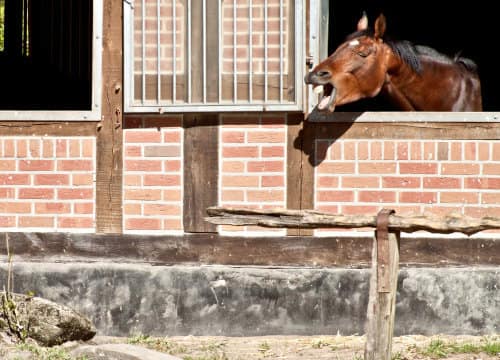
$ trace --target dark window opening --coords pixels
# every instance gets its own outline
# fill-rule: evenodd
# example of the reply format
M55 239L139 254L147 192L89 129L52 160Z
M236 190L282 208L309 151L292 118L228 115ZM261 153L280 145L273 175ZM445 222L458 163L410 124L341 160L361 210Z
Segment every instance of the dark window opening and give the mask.
M493 8L493 2L482 2L475 5L448 0L424 0L416 2L408 2L393 0L379 0L374 1L364 0L355 2L335 1L330 2L329 35L329 55L333 52L339 44L343 42L346 36L355 31L357 22L365 10L367 14L372 27L376 18L382 12L387 18L387 29L386 34L393 39L410 41L415 44L429 46L444 54L454 57L459 52L461 56L471 59L477 64L482 87L483 111L499 111L499 106L496 101L500 92L497 85L500 80L500 73L497 69L497 47L495 36L496 12ZM336 111L395 111L394 107L380 97L376 97L351 104L337 107Z
M0 0L0 74L2 81L0 93L0 110L91 110L92 80L92 1L84 0Z

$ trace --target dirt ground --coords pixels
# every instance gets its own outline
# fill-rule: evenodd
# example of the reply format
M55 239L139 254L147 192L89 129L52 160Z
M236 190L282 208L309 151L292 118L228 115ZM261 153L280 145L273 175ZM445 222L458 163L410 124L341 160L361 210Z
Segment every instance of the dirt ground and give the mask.
M154 337L140 336L128 338L122 338L98 336L85 344L96 345L114 343L123 343L134 344L174 355L184 360L252 360L257 359L268 360L321 360L325 359L344 360L362 360L364 355L365 337L361 336L273 336L251 337L220 337L198 336ZM393 360L422 360L427 359L476 360L500 360L500 335L480 336L453 336L443 335L428 337L418 335L395 337L393 341ZM0 359L44 359L67 360L67 356L50 356L18 357L16 348L12 346L6 347L0 346ZM68 343L60 346L61 350L69 351L82 344L74 343Z
M354 360L363 359L365 342L365 336L286 336L242 337L201 337L187 336L185 337L167 337L164 343L170 348L168 352L186 360L250 360L255 359L318 360L323 359ZM393 360L441 359L464 360L475 359L487 360L500 359L500 335L495 335L482 337L466 336L453 336L442 335L433 337L417 336L410 336L394 337L393 342ZM142 344L154 349L163 343L157 337L143 340ZM485 344L496 344L494 355L476 351L483 348ZM487 349L491 352L491 347Z

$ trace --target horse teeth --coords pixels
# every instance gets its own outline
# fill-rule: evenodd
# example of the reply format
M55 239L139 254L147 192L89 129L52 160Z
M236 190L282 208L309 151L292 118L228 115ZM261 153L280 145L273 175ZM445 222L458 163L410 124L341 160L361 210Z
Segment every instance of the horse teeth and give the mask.
M319 94L323 92L324 92L324 88L323 85L318 85L320 86L316 86L313 91L314 91L315 94Z

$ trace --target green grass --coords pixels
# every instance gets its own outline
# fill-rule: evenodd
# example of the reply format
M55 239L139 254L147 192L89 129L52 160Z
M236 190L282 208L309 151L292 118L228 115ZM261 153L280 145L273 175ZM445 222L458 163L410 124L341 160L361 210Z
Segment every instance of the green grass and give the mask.
M17 349L23 351L28 351L35 355L37 360L86 360L88 359L85 355L77 357L73 357L63 348L57 346L53 347L44 347L33 344L23 343L16 346Z
M493 356L500 356L500 341L492 340L486 338L477 343L446 343L439 339L432 340L427 347L418 349L418 352L426 356L433 358L444 358L451 354L473 354L484 353Z
M145 335L140 334L129 338L127 342L134 345L140 345L160 352L167 353L173 355L181 353L186 352L187 349L183 346L171 341L166 338L158 337L153 337Z

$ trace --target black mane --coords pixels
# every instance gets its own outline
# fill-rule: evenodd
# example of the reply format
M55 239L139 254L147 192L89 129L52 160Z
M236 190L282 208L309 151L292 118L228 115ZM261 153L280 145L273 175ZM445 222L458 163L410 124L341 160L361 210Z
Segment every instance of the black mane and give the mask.
M421 57L424 56L443 63L452 64L456 63L461 65L466 69L472 72L477 72L477 65L473 60L459 56L459 53L453 58L441 53L430 47L426 46L416 45L409 41L403 40L393 40L384 38L384 40L394 53L399 57L417 73L420 74L422 70ZM372 29L363 30L355 32L346 37L346 41L351 40L357 37L364 36L373 37L374 33Z

